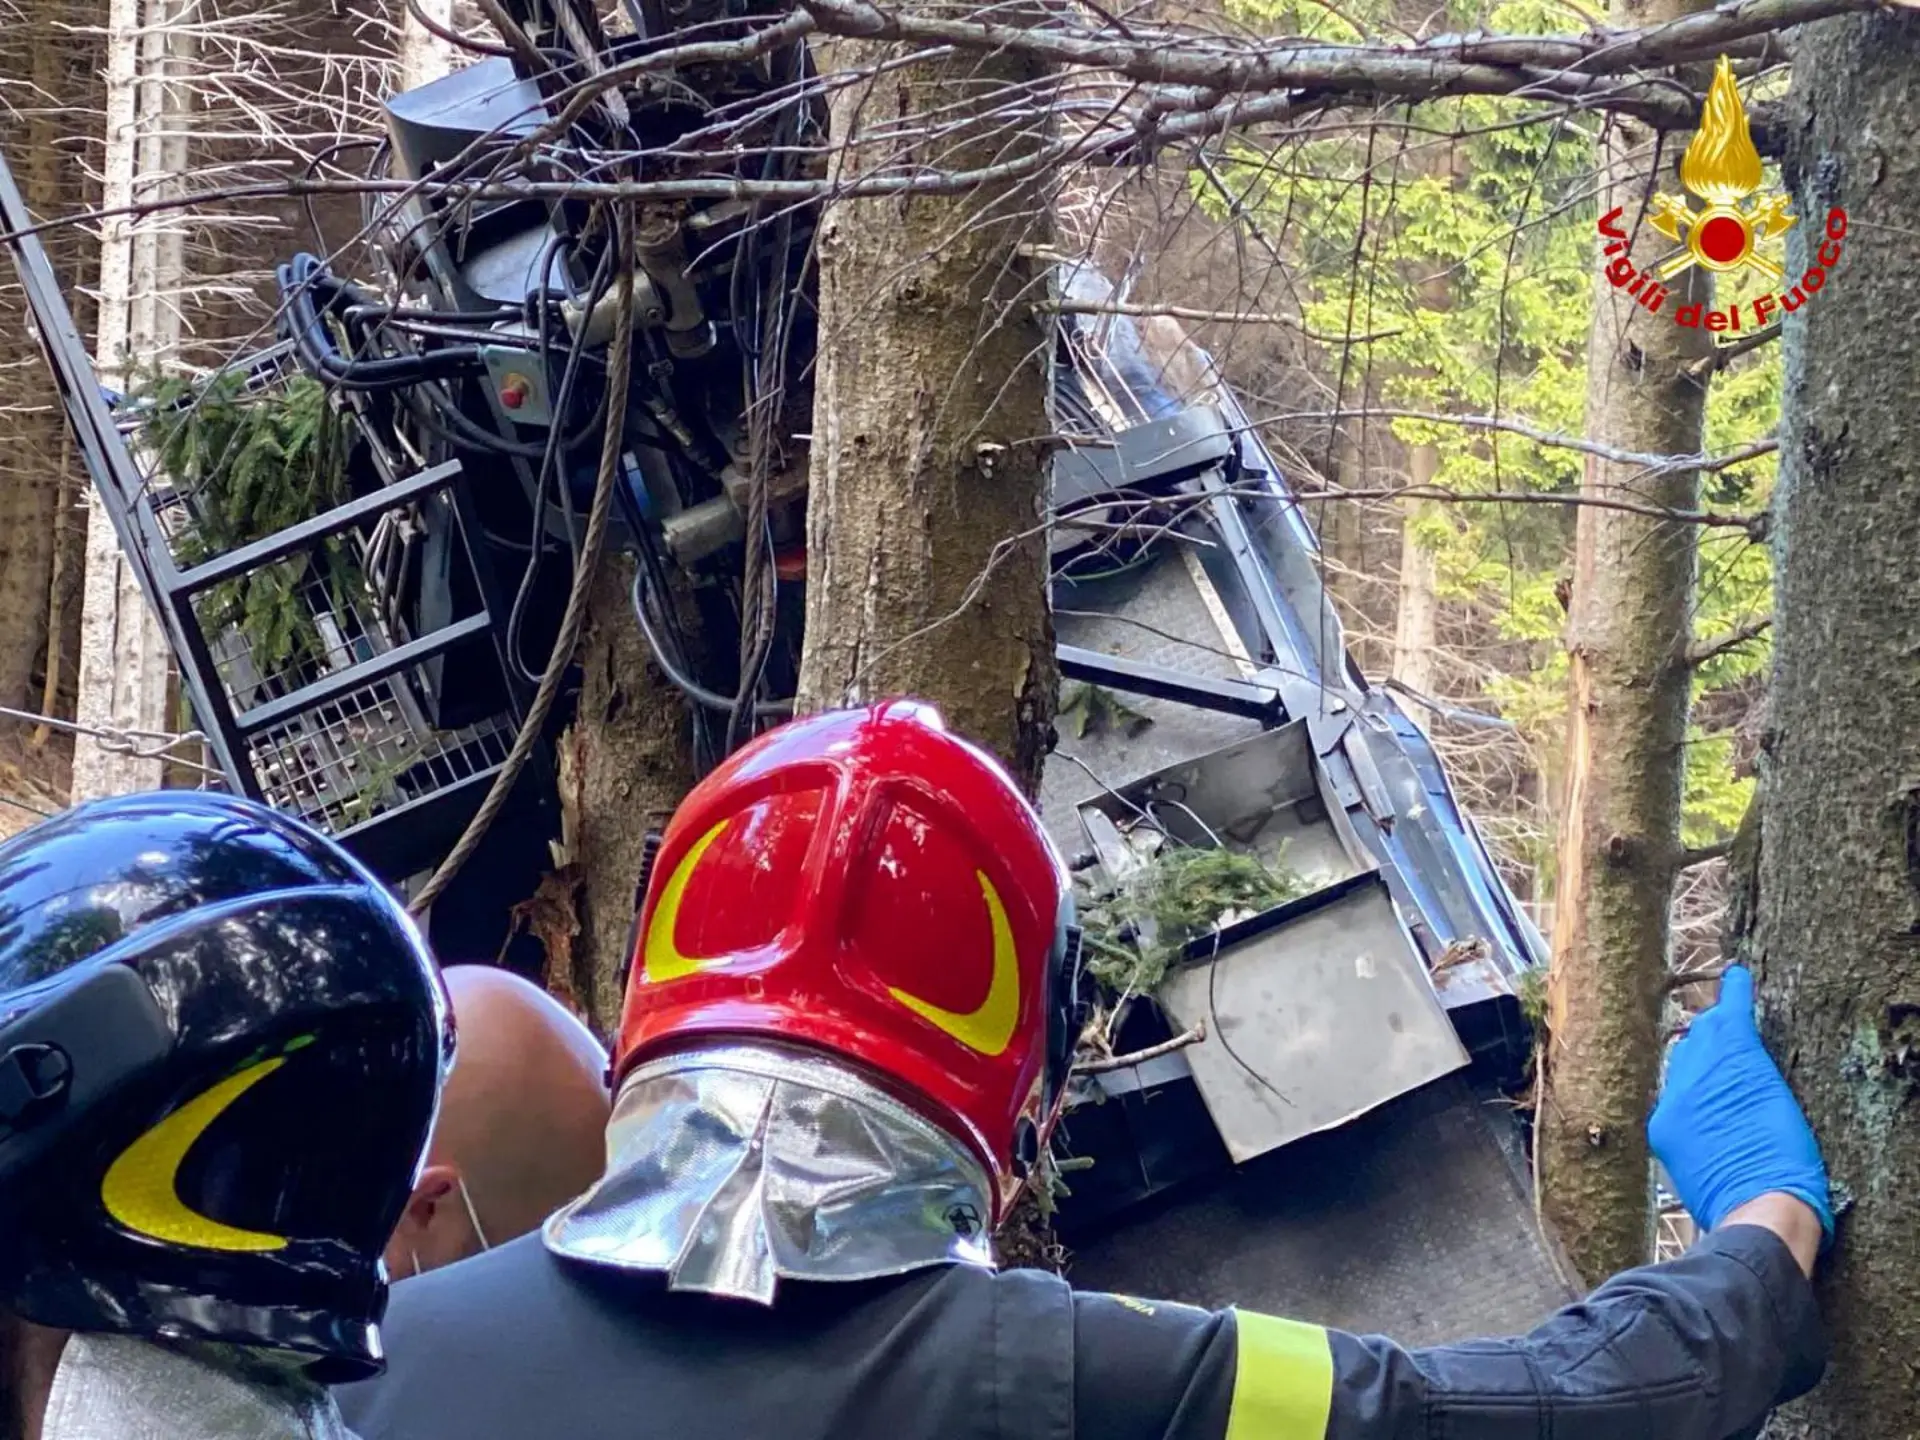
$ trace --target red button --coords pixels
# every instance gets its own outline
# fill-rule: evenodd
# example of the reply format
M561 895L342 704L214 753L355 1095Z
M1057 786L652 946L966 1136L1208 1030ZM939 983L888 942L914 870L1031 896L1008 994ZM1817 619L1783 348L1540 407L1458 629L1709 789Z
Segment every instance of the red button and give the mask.
M511 374L505 379L499 392L499 397L503 406L511 410L516 410L522 407L530 393L530 383L523 377L517 374Z

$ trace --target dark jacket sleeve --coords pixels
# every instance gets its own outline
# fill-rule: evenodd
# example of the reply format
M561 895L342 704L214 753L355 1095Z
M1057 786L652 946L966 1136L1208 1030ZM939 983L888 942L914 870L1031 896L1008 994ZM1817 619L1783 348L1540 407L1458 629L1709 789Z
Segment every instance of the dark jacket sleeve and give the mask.
M1524 1336L1407 1350L1382 1337L1359 1337L1254 1315L1205 1315L1171 1306L1155 1317L1088 1298L1077 1313L1076 1393L1080 1420L1107 1419L1117 1440L1561 1440L1730 1440L1750 1433L1771 1408L1812 1388L1825 1365L1824 1340L1811 1288L1783 1242L1762 1228L1734 1227L1709 1236L1682 1259L1624 1273ZM1149 1325L1161 1332L1158 1361L1144 1331Z
M1483 1440L1607 1440L1623 1434L1678 1440L1727 1440L1752 1429L1771 1408L1812 1388L1825 1366L1825 1341L1810 1285L1782 1240L1762 1228L1734 1227L1711 1235L1679 1260L1624 1273L1518 1340L1471 1342L1407 1352L1382 1339L1330 1336L1335 1382L1327 1440L1380 1440L1444 1435Z

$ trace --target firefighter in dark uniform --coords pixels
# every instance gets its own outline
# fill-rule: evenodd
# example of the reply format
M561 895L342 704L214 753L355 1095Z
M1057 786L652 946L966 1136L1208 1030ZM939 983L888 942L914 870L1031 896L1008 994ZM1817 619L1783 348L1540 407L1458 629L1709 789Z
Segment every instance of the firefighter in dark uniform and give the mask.
M1415 1349L1267 1316L1075 1293L1053 1276L990 1269L985 1235L1011 1203L1055 1113L1078 1028L1068 878L1031 809L1001 770L922 707L899 702L796 721L744 748L698 787L673 818L650 875L615 1063L618 1088L604 1178L536 1234L399 1288L388 1323L390 1370L343 1393L344 1413L367 1440L785 1440L1441 1440L1612 1440L1625 1435L1727 1440L1814 1382L1824 1359L1808 1273L1827 1212L1827 1184L1811 1132L1754 1032L1742 979L1681 1045L1655 1133L1683 1199L1712 1231L1686 1258L1622 1275L1523 1338Z
M0 845L0 1321L6 1332L0 1435L85 1440L350 1440L326 1386L377 1372L383 1358L377 1329L388 1291L379 1258L408 1195L431 1125L453 1037L443 990L420 936L394 899L337 845L253 802L188 792L160 792L84 805Z

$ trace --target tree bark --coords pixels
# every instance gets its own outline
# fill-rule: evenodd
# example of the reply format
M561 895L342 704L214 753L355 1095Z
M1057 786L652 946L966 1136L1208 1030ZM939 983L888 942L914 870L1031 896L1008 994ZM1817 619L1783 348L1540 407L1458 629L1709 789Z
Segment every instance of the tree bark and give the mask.
M187 43L172 0L111 0L107 42L107 134L103 204L109 210L167 193L186 166L186 99L177 47ZM77 720L99 729L169 730L170 652L164 632L136 582L98 497L90 494ZM180 331L177 294L184 268L182 234L177 220L167 214L138 221L121 213L103 221L96 365L107 384L120 386L178 346ZM163 764L104 747L97 737L82 734L76 742L71 791L74 800L157 787L162 782Z
M49 597L52 592L62 484L63 413L36 346L28 337L23 296L11 283L4 313L8 332L15 336L22 369L12 389L23 412L11 417L10 438L14 443L0 494L0 705L32 709L40 698L31 681L45 651L57 673L58 644L48 647ZM50 0L28 13L25 51L30 85L24 88L25 125L7 124L5 133L25 167L21 178L26 202L35 219L46 219L63 209L62 161L60 97L65 89L63 26L71 19L57 0ZM19 740L26 734L10 724L6 733Z
M1031 310L1045 279L1025 250L1046 240L1046 196L1024 186L989 186L965 196L858 200L829 206L818 242L821 312L809 478L807 615L799 692L802 711L905 693L935 702L955 730L995 750L1030 791L1037 789L1058 690L1044 538L1047 332ZM899 72L836 91L831 113L835 175L846 181L884 167L934 159L883 137L938 124L938 164L965 168L1013 160L1043 137L960 119L970 96L1038 82L1041 72L1026 59L992 54ZM849 70L883 61L896 47L862 40L823 46L823 70Z
M404 0L398 0L399 56L402 88L407 91L422 86L449 73L453 65L452 47L418 21ZM420 9L444 30L452 29L453 9L452 0L420 0Z
M605 557L591 599L588 629L579 649L583 683L574 722L560 739L558 764L564 836L562 864L542 887L564 907L561 928L574 927L563 948L554 934L541 935L548 957L547 988L574 1000L602 1036L617 1030L648 831L662 827L694 781L687 703L654 665L631 612L632 559L624 554Z
M1395 598L1377 578L1373 559L1383 546L1382 517L1371 504L1337 499L1314 502L1308 513L1321 547L1323 580L1340 613L1357 662L1366 674L1391 673L1395 616L1391 606ZM1351 419L1337 423L1323 467L1329 484L1339 489L1362 490L1370 489L1365 440L1379 448L1378 431L1363 431L1363 421ZM1374 398L1363 395L1352 408L1374 408Z
M1912 327L1911 277L1920 271L1920 154L1908 133L1920 103L1920 17L1892 13L1807 28L1794 54L1795 123L1785 168L1799 222L1789 237L1788 289L1817 259L1835 206L1855 222L1826 284L1789 322L1781 470L1775 505L1776 622L1769 730L1765 739L1757 920L1751 952L1762 974L1767 1031L1814 1124L1843 1202L1839 1244L1819 1278L1834 1354L1825 1384L1775 1421L1774 1434L1834 1440L1908 1440L1916 1431L1916 1360L1920 1346L1920 914L1920 671L1913 658L1920 608L1913 567L1920 552L1920 459L1911 390L1920 366L1920 335Z
M1566 780L1537 1140L1542 1211L1576 1271L1591 1284L1650 1257L1653 1232L1650 1161L1643 1128L1659 1074L1659 1022L1668 962L1670 890L1678 855L1690 673L1686 663L1697 544L1691 526L1585 505L1579 511L1570 616ZM1674 307L1711 298L1710 277L1697 267L1677 279L1661 313L1651 314L1601 276L1590 344L1587 434L1595 440L1644 453L1693 453L1702 448L1706 380L1690 370L1711 348L1707 331L1674 324ZM1672 249L1646 224L1644 208L1651 189L1669 179L1685 137L1667 137L1656 151L1653 136L1639 125L1617 121L1606 142L1599 211L1629 233L1636 268ZM1698 508L1698 472L1652 474L1596 459L1588 460L1582 491L1659 507ZM1613 24L1659 23L1698 7L1683 0L1615 0L1609 14Z
M1417 504L1403 506L1400 564L1392 670L1392 677L1423 695L1436 694L1437 604L1437 567L1435 554L1419 540L1415 523L1421 509ZM1423 444L1412 447L1410 454L1410 480L1415 485L1431 485L1440 465L1437 445Z
M1407 502L1401 508L1401 547L1391 676L1420 694L1438 695L1438 635L1437 556L1419 538L1417 521L1425 508L1420 502ZM1408 480L1416 487L1433 486L1440 471L1441 455L1438 444L1428 440L1408 448ZM1413 279L1422 309L1443 312L1452 308L1451 272L1442 269ZM1464 180L1468 163L1463 147L1451 144L1444 153L1431 157L1426 163L1454 189ZM1408 16L1415 25L1421 17Z

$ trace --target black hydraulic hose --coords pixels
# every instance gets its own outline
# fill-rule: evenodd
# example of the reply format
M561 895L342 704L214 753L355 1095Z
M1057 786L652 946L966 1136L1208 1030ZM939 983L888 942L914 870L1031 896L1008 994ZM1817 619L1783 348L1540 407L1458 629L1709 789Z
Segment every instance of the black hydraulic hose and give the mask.
M346 304L370 303L371 297L326 272L318 258L303 252L275 270L282 306L282 326L303 366L330 387L349 390L384 390L431 381L473 375L485 367L479 346L459 346L413 354L375 359L355 359L341 354L321 316Z
M476 423L430 385L436 381L469 377L484 370L484 360L477 344L381 358L355 359L341 354L322 317L327 314L352 315L386 310L363 289L328 272L316 257L302 252L275 272L282 299L282 326L303 368L329 386L344 390L401 392L402 401L427 430L459 448L474 449L515 458L543 461L552 450L551 439L523 442L508 439ZM570 453L596 437L606 412L604 399L578 429L561 437L561 453ZM564 423L564 414L554 416L554 423Z
M679 669L668 655L662 637L656 630L646 607L644 591L645 573L637 568L630 597L637 624L656 662L668 679L690 699L711 710L730 713L736 706L736 697L722 695L701 685ZM751 705L756 716L777 718L790 716L793 712L795 700L788 698L774 700L756 699Z

